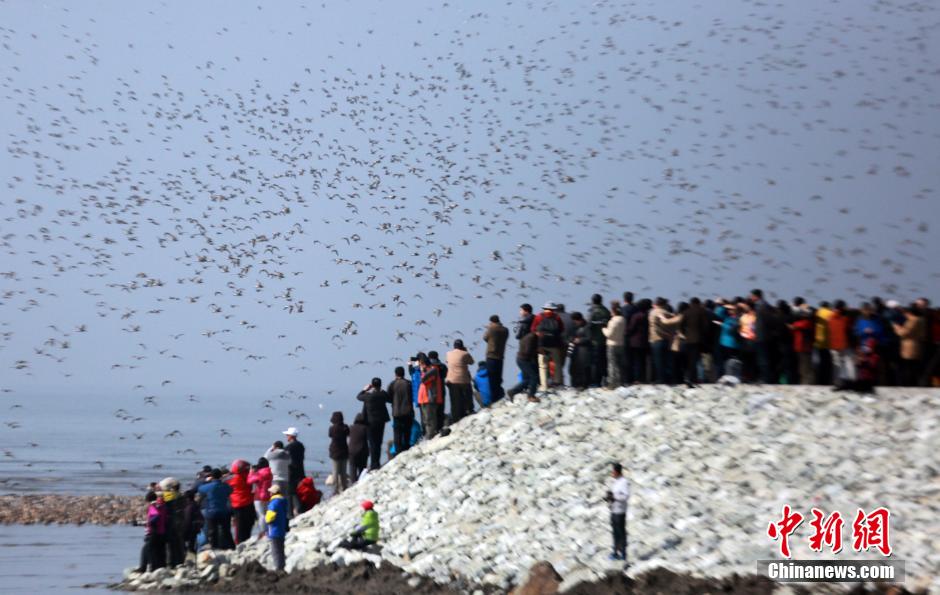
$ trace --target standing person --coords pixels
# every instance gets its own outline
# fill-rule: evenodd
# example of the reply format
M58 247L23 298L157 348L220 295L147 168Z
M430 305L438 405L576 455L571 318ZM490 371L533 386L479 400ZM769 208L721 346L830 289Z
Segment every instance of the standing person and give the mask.
M795 302L797 306L794 310L794 317L790 325L793 343L793 351L796 357L800 384L809 385L815 383L812 356L814 337L814 324L812 310L798 297L799 303Z
M688 308L683 314L682 320L679 328L684 338L684 376L682 380L690 387L698 384L700 380L698 372L703 346L710 335L710 319L708 313L697 296L690 300Z
M289 472L290 456L284 448L284 443L278 440L265 452L264 457L268 462L272 476L273 485L280 485L282 496L286 496L289 492Z
M689 308L688 302L678 302L676 309L676 317L673 319L676 323L676 331L673 336L671 347L673 377L670 381L674 384L685 380L687 372L686 367L688 360L686 349L685 337L680 328L685 314Z
M185 544L184 540L185 526L185 509L186 503L179 491L181 482L171 477L167 477L161 481L159 485L162 492L162 497L167 516L166 531L166 538L167 564L172 568L182 564L185 560Z
M524 303L520 306L519 313L519 318L515 325L515 338L518 340L533 330L531 329L534 319L533 308L529 303Z
M429 350L427 355L430 365L436 368L440 381L440 401L437 407L438 432L447 425L447 417L445 414L446 388L444 385L444 379L446 378L448 371L446 364L440 360L438 352L434 350Z
M903 325L895 323L893 327L900 340L900 370L901 386L916 386L924 350L924 345L927 339L927 332L926 321L915 304L911 304L908 308L902 311L905 318Z
M184 492L183 523L183 534L185 552L197 553L199 537L202 532L204 525L204 521L199 504L196 500L197 490L191 489Z
M874 347L877 352L877 347L884 342L883 330L880 319L876 314L874 309L871 303L865 302L861 306L859 314L854 323L853 333L859 346ZM873 344L865 344L868 339L874 340Z
M629 351L628 361L631 367L628 380L632 383L643 383L647 381L647 365L649 350L649 323L648 318L652 303L650 299L643 299L639 303L627 321L626 338L626 347Z
M848 315L846 304L843 300L837 300L835 304L835 308L828 321L828 333L830 354L832 359L834 372L834 384L839 385L843 383L849 383L855 381L855 353L851 345L850 330L851 322Z
M568 345L573 335L574 327L573 321L570 313L567 312L564 304L558 302L556 313L558 315L562 322L564 330L561 343L564 347ZM561 351L561 364L562 370L564 370L567 356L567 349L563 348Z
M829 342L829 329L828 322L833 313L829 302L823 300L816 311L814 319L814 346L818 360L815 372L815 379L817 384L831 384L833 379L833 366Z
M569 353L571 383L573 387L583 390L589 386L591 381L593 340L590 328L581 312L574 312L571 317L575 325L573 337L568 347Z
M388 393L381 388L382 384L380 378L374 377L369 385L365 386L357 396L358 401L363 401L363 410L368 428L368 442L371 461L369 465L370 470L379 469L382 449L384 441L384 429L386 424L390 419L386 405L392 401Z
M538 382L537 348L538 344L536 335L531 332L530 328L523 324L516 333L519 343L516 361L522 375L521 381L507 392L511 401L516 394L526 391L527 397L530 402L540 402L535 395Z
M775 342L772 307L764 300L762 289L753 289L749 297L755 317L755 336L754 345L760 379L763 384L775 384L777 380L774 376L776 347Z
M627 507L630 490L628 480L623 476L621 463L613 463L611 473L612 481L605 499L609 502L613 541L613 550L608 559L626 561L627 547L626 520Z
M554 385L563 385L563 372L561 366L561 352L564 347L562 340L564 333L564 325L555 312L556 306L553 302L548 302L543 307L543 311L534 318L530 330L536 334L539 344L539 372L542 391L548 391L550 387L550 382ZM555 365L551 380L549 378L551 365Z
M718 343L716 354L716 374L719 378L725 375L725 362L738 357L740 347L739 328L739 320L735 304L720 303L715 310L715 314L720 324Z
M341 411L334 411L331 417L331 425L329 431L330 444L329 449L329 456L332 462L334 495L342 493L348 486L347 466L349 458L349 450L347 439L350 433L350 427L346 425Z
M445 382L450 395L451 407L451 423L456 423L473 412L471 376L470 378L469 366L475 362L473 358L467 351L462 340L457 338L453 345L453 349L447 353L445 357L448 370Z
M284 545L286 534L288 530L288 506L279 485L271 485L270 492L271 497L265 515L265 519L268 529L268 534L271 555L275 571L283 571L285 567L285 552Z
M165 554L166 544L165 540L167 520L163 500L153 491L149 491L144 498L148 505L144 544L141 551L140 561L137 571L141 573L156 570L165 566Z
M198 490L200 486L210 479L212 467L208 465L204 465L201 470L197 473L193 483L190 489L194 491Z
M614 301L611 306L612 315L602 331L606 341L607 379L606 388L613 389L621 386L624 357L624 344L626 328L626 322L622 314L620 305Z
M936 376L940 376L940 309L931 307L930 301L925 297L918 300L925 320L926 332L928 340L924 359L925 363L919 386L928 387L932 386Z
M258 460L257 464L252 467L248 477L248 483L252 490L254 510L258 519L259 529L258 538L267 535L267 526L265 518L268 503L270 499L270 490L273 480L270 468L266 459L262 457Z
M611 313L602 303L602 295L594 294L591 299L591 303L587 318L592 339L592 365L591 386L602 386L607 370L606 340L603 331L611 317Z
M406 372L402 366L397 366L395 370L395 378L387 387L392 400L392 411L393 431L396 456L410 448L410 438L415 417L412 396L413 391L412 382L404 378Z
M285 495L288 503L288 507L290 516L294 516L294 511L299 508L299 503L296 493L296 488L299 483L306 475L304 466L305 452L305 446L297 439L298 433L296 427L290 427L282 433L286 436L287 443L284 449L289 454L288 479L288 491Z
M741 347L740 351L744 374L744 380L757 383L760 379L757 362L756 347L756 327L757 317L749 301L740 300L737 305L739 316L738 330Z
M634 374L633 354L630 349L628 330L630 321L632 317L639 309L639 304L634 302L634 294L629 291L623 292L623 301L620 307L622 315L624 319L625 331L624 346L622 364L622 371L623 375L622 380L623 384L632 384L636 381Z
M420 408L419 397L421 382L421 370L419 362L426 355L422 352L418 352L416 356L412 357L409 361L407 370L410 377L412 389L412 398L413 406L420 413ZM424 419L420 415L416 415L423 435L427 434L427 429L424 425Z
M254 524L255 512L253 499L248 480L250 466L248 462L243 460L235 460L231 465L231 474L226 483L231 487L230 500L230 506L235 524L235 531L234 540L235 546L251 538L251 529Z
M418 402L421 410L422 424L429 439L435 437L440 429L440 411L443 406L443 381L439 367L433 364L427 356L422 355L418 362L421 373Z
M208 541L213 549L232 549L230 497L232 490L229 485L221 481L222 474L220 469L214 468L211 472L209 481L200 486L198 493L202 500L202 511L205 521Z
M502 325L498 316L494 314L489 318L490 322L482 338L487 343L486 356L486 366L488 373L493 402L499 401L505 394L502 386L503 374L503 362L506 344L508 337L508 329Z
M671 348L674 332L680 318L671 316L667 299L658 296L648 317L649 327L649 339L653 362L654 379L657 384L672 384Z
M361 412L355 416L354 422L349 428L349 438L348 442L349 458L349 479L350 483L355 483L362 472L367 466L369 453L368 446L368 428L364 414Z

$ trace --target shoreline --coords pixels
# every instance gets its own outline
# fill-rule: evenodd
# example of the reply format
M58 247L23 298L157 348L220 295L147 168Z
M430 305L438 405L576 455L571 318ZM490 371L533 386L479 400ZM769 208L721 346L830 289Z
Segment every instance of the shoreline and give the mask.
M73 496L58 494L0 494L0 525L84 525L88 524L104 526L113 525L144 525L146 518L146 509L142 496L100 495L89 495Z

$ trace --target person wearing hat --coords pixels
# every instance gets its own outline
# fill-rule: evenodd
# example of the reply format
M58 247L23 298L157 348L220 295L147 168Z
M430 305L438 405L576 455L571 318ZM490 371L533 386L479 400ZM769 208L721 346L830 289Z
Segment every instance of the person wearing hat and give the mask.
M282 433L286 436L287 443L284 449L289 456L290 460L288 467L288 481L289 491L286 495L291 518L295 511L300 509L299 501L296 494L297 485L304 479L305 475L304 463L305 453L304 445L297 439L298 433L296 427L290 427Z
M250 465L247 461L236 459L230 466L230 474L226 482L231 487L230 500L230 505L235 528L234 543L238 544L248 540L251 536L251 530L255 520L255 512L251 487L248 482Z
M264 518L268 528L268 534L271 555L275 571L282 571L285 567L285 556L284 543L286 534L289 530L288 521L288 504L279 484L274 484L269 489L270 498Z
M162 491L164 505L167 516L166 536L167 562L170 567L175 567L183 563L185 559L185 546L184 542L185 522L185 509L186 503L179 492L180 482L172 477L168 477L159 482L159 486Z
M271 447L265 452L264 457L268 462L272 477L272 485L280 485L282 495L287 496L289 488L289 474L290 456L284 448L283 442L279 441L275 441Z
M364 512L359 525L352 532L349 540L344 540L338 547L347 549L363 550L378 542L380 531L379 518L372 501L367 500L362 502L361 506Z
M490 322L482 338L487 343L486 358L486 367L490 385L492 402L496 402L503 398L504 392L502 385L503 373L503 363L506 345L509 333L508 328L501 324L499 316L494 314L489 318Z
M551 386L549 377L550 365L554 365L554 370L551 381L555 385L563 385L563 374L561 352L563 347L562 338L564 334L564 324L556 312L557 307L554 302L548 302L543 307L543 311L533 319L531 330L538 339L540 389L547 392Z
M209 480L201 486L198 490L206 526L206 532L209 543L213 549L234 549L231 532L231 512L230 497L232 490L228 484L221 481L222 474L220 469L216 468L211 471Z
M454 341L454 348L445 355L448 371L444 382L450 394L451 410L451 423L456 423L466 416L473 412L471 377L468 367L474 363L474 359L467 351L462 340L458 339Z

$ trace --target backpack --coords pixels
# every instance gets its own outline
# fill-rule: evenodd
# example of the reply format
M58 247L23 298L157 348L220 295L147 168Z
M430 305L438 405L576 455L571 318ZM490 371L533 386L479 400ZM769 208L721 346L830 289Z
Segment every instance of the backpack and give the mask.
M540 335L540 345L548 347L555 347L560 345L561 326L557 317L543 317L537 328Z

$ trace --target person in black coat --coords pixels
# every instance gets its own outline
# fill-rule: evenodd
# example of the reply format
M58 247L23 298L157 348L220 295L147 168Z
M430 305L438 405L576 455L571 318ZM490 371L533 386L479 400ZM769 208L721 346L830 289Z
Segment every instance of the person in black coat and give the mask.
M364 413L358 413L353 424L349 429L348 452L349 450L349 476L350 482L355 482L362 471L367 465L369 452L367 446L368 427L367 427Z
M348 481L347 466L349 458L349 448L347 442L350 432L349 426L345 424L342 412L337 411L332 414L329 432L330 441L329 454L333 467L334 494L339 494L348 487Z
M286 437L287 443L284 449L288 454L290 458L289 467L289 493L288 498L289 516L293 516L295 511L299 509L300 505L299 500L296 494L296 488L306 475L304 465L305 451L305 447L297 438L298 433L296 428L292 427L283 432Z
M381 454L384 438L384 431L385 425L390 419L386 405L393 401L386 391L381 389L382 384L380 378L373 378L371 382L358 394L357 399L364 402L363 410L368 428L368 442L371 458L369 470L379 469Z

